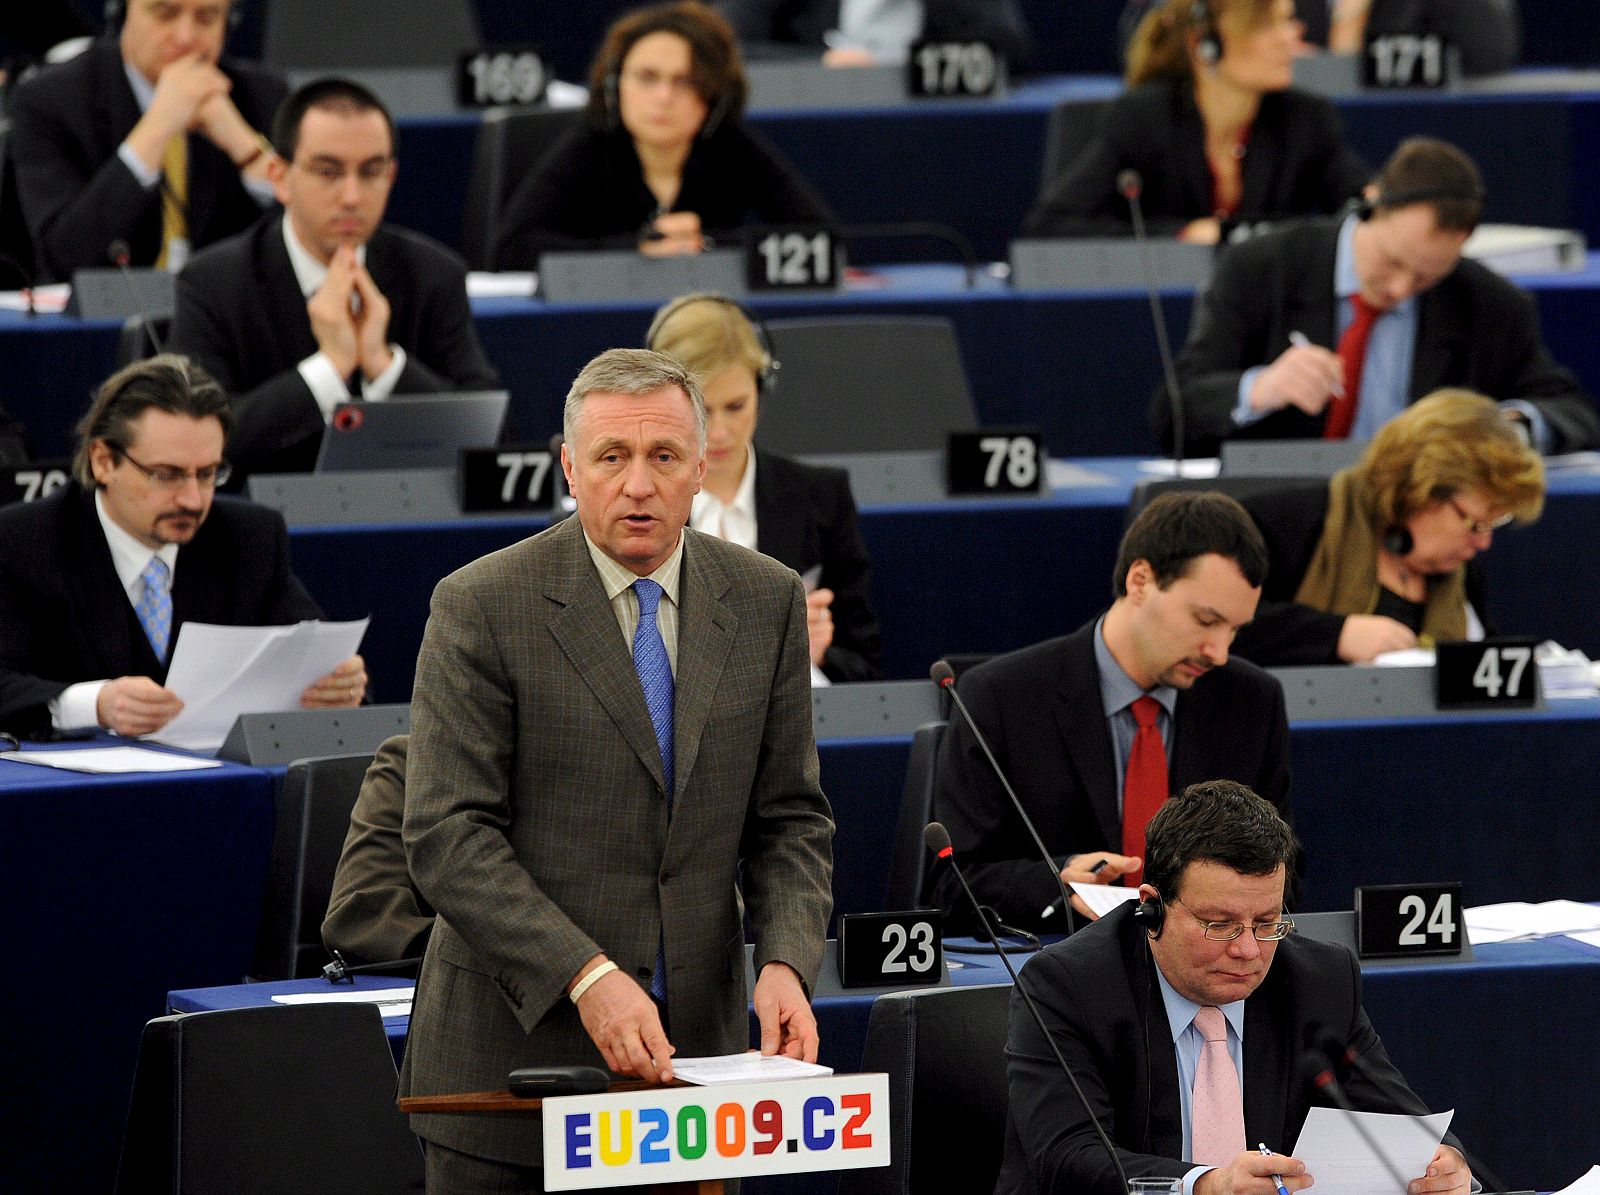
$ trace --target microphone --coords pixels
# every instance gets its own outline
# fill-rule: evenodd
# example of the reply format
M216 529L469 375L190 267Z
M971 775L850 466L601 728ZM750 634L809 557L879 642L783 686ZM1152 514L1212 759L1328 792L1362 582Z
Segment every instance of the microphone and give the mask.
M131 251L128 241L118 238L110 242L107 248L108 260L120 270L126 286L131 309L138 311L141 305L136 287L130 271ZM136 316L141 327L157 354L165 353L165 349L152 317L141 313Z
M1128 1177L1116 1151L1085 1095L1075 1075L1048 1029L1032 997L1023 984L1017 971L1003 950L998 955L1012 980L1014 988L1022 997L1035 1024L1074 1091L1120 1180L1120 1188L1125 1191L1129 1188ZM924 842L937 857L947 862L957 877L965 894L992 937L994 932L982 905L978 902L955 859L949 833L942 823L935 821L924 827Z
M384 962L354 965L347 962L339 950L333 949L333 961L323 967L321 974L329 982L335 984L342 982L354 983L355 974L375 972L388 973L419 967L423 960L421 956Z
M1119 192L1129 205L1140 263L1145 282L1172 420L1174 447L1175 477L1182 477L1185 446L1185 433L1182 401L1149 251L1149 244L1142 213L1142 175L1132 168L1120 171L1115 182Z
M1323 1092L1338 1109L1346 1114L1349 1124L1372 1154L1377 1157L1396 1184L1396 1190L1403 1192L1408 1190L1410 1180L1403 1174L1388 1153L1382 1149L1367 1129L1346 1096L1324 1051L1316 1047L1310 1047L1301 1055L1300 1065L1310 1077L1311 1084ZM1307 1038L1311 1038L1316 1031L1314 1026L1308 1027Z
M1343 1100L1343 1092L1334 1076L1337 1071L1356 1071L1377 1090L1383 1091L1387 1078L1376 1073L1367 1061L1352 1047L1325 1027L1313 1024L1306 1027L1305 1039L1308 1049L1319 1069L1313 1076L1312 1082L1327 1091L1341 1109L1347 1112L1351 1110ZM1469 1168L1483 1181L1485 1192L1505 1192L1509 1190L1501 1180L1463 1145L1457 1145ZM1403 1113L1406 1119L1432 1140L1433 1133L1414 1114ZM1396 1169L1385 1156L1385 1166L1394 1174ZM1363 1139L1371 1149L1373 1144L1362 1132ZM1352 1121L1353 1127L1359 1127L1359 1121ZM1325 1085L1324 1074L1332 1086ZM1402 1187L1407 1180L1401 1179Z
M957 691L953 669L946 660L940 659L931 666L929 676L943 691L947 692L982 750L990 766L1036 846L1045 865L1060 890L1059 903L1065 909L1070 910L1069 892L1049 851L1005 774L1000 767L985 738ZM1041 921L1052 915L1056 907L1054 900L1041 915Z

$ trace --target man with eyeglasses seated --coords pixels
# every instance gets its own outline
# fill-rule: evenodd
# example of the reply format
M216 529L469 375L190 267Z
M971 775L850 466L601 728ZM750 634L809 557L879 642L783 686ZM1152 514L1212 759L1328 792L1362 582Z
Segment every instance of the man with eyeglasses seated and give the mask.
M157 732L182 710L182 702L163 684L181 626L188 621L227 625L272 626L322 617L317 605L291 571L286 528L277 512L235 499L215 500L215 490L230 474L222 449L232 418L226 393L201 369L173 354L130 365L104 382L81 424L73 480L41 500L0 509L0 728L28 737L101 728L132 736ZM355 706L362 700L367 680L362 658L354 655L305 690L300 703L307 708Z
M1270 804L1241 784L1219 779L1192 785L1166 802L1148 824L1145 876L1138 906L1130 902L1032 959L1020 977L1131 1178L1181 1178L1184 1195L1272 1192L1275 1174L1291 1192L1311 1187L1315 1176L1288 1154L1312 1106L1325 1100L1309 1081L1314 1071L1306 1041L1332 1036L1362 1059L1342 1085L1349 1102L1359 1110L1416 1114L1427 1110L1389 1059L1361 1004L1359 964L1346 948L1293 935L1294 921L1284 913L1284 885L1298 849L1293 833ZM1006 1051L1009 1088L1007 1139L997 1195L1025 1192L1119 1195L1126 1189L1022 998L1012 995ZM1469 1191L1473 1175L1449 1136L1408 1188L1411 1195Z
M289 97L275 119L272 183L284 210L196 256L181 274L169 348L193 357L234 396L236 424L227 450L237 473L310 471L322 437L338 405L354 400L381 401L394 394L493 389L499 384L473 330L461 260L428 237L381 225L397 166L393 120L369 90L346 80L326 79L307 84Z

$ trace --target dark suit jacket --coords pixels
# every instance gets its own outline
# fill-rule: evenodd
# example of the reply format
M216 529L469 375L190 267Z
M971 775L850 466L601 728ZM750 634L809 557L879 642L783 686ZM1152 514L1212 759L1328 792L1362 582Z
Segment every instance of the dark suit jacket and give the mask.
M839 27L840 0L718 0L716 5L732 22L747 58L753 61L777 59L819 59L825 47L824 34ZM995 47L1013 68L1025 64L1031 51L1031 40L1023 14L1016 0L924 0L924 39L939 41L984 40Z
M1151 235L1174 235L1192 220L1214 215L1212 176L1205 157L1205 128L1188 79L1164 79L1147 82L1122 94L1108 107L1098 136L1068 165L1045 198L1031 211L1024 225L1025 236L1130 236L1132 227L1128 204L1116 185L1119 172L1130 167L1141 174L1143 214ZM1292 89L1264 95L1242 166L1243 191L1236 219L1251 222L1336 212L1370 179L1366 165L1346 146L1337 110L1324 98Z
M495 257L499 270L537 269L539 254L552 250L636 248L642 228L658 213L658 201L646 184L632 138L625 130L602 131L585 122L573 128L539 162L527 164L527 174L507 204ZM746 224L830 223L834 218L826 203L779 152L755 131L736 119L726 119L708 136L696 140L685 163L681 188L670 210L696 212L706 233L716 239L726 238Z
M1316 438L1324 420L1291 408L1276 412L1239 431L1231 423L1243 371L1273 362L1288 346L1291 331L1302 331L1313 343L1336 348L1336 300L1333 281L1340 221L1330 218L1287 227L1233 247L1220 258L1208 287L1197 297L1187 342L1175 363L1185 408L1187 449L1192 455L1214 454L1223 438ZM1600 415L1572 373L1556 363L1543 344L1533 301L1523 290L1475 261L1463 258L1452 272L1418 298L1418 323L1409 397L1413 401L1442 386L1466 387L1498 400L1523 399L1536 406L1550 425L1556 454L1600 446ZM1171 440L1170 411L1163 386L1151 406L1151 426L1164 443Z
M116 37L101 38L79 57L48 68L18 86L8 105L13 124L8 155L15 165L18 197L32 238L42 279L68 280L76 268L108 266L108 246L118 238L129 243L132 266L153 266L159 254L161 239L161 185L145 189L116 154L141 114L125 73ZM246 228L261 215L261 205L248 193L228 157L201 134L189 136L189 224L191 248L203 247ZM282 81L254 67L226 59L219 64L232 82L231 98L251 127L265 131L288 91Z
M1121 828L1111 734L1102 712L1092 621L1074 633L995 658L961 676L960 693L1053 857L1097 850L1121 851ZM1177 695L1169 776L1173 792L1202 780L1224 778L1247 784L1292 823L1286 711L1279 683L1252 665L1236 658ZM962 718L953 715L939 750L934 815L948 827L956 854L979 901L995 909L1006 923L1025 928L1040 925L1040 911L1060 896L1023 825ZM933 870L934 898L949 914L969 918L958 882L946 866Z
M46 704L73 683L141 674L164 682L167 668L154 654L117 575L90 494L73 481L42 500L0 509L0 724L32 734L50 728ZM284 520L274 511L235 499L219 498L191 542L180 547L173 585L173 645L184 621L234 625L285 625L322 616L320 610L292 572Z
M846 471L803 464L786 457L756 450L757 549L802 574L819 564L823 567L818 587L833 589L835 596L830 609L836 634L822 664L824 673L833 681L877 680L882 678L879 626L871 601L871 563L859 531L856 509Z
M634 664L592 560L577 517L461 569L438 584L418 661L403 831L412 878L438 915L420 976L401 1081L402 1093L468 1091L503 1085L509 1067L603 1062L563 989L584 963L601 951L645 985L664 944L672 1042L683 1056L731 1052L748 1043L743 913L753 930L755 967L784 960L810 985L820 964L831 900L831 817L820 787L811 720L806 623L801 587L792 571L764 556L685 529L674 711L675 790L669 816L658 746ZM414 1117L413 1128L429 1140L478 1156L536 1166L541 1156L539 1124L526 1118L430 1116Z
M234 396L236 422L227 450L236 473L309 471L313 468L326 420L296 366L318 348L281 231L282 215L271 215L243 233L197 255L179 275L176 312L168 341L169 350L192 356ZM366 247L366 268L391 305L388 340L405 348L408 360L395 388L397 394L498 388L498 375L485 358L474 329L465 289L465 267L454 254L419 234L384 226L375 232Z
M329 951L339 950L351 963L375 963L422 956L434 922L434 912L412 883L407 865L402 834L409 735L395 735L380 745L368 770L351 813L350 824L332 885L329 904L321 926L322 941Z
M1125 906L1033 958L1021 978L1131 1177L1182 1176L1193 1164L1181 1158L1182 1127L1175 1052L1147 938ZM1308 1028L1322 1029L1353 1047L1373 1074L1370 1080L1355 1068L1343 1085L1351 1104L1363 1111L1422 1113L1428 1111L1391 1062L1360 1003L1360 968L1348 949L1294 935L1278 944L1272 967L1245 1005L1243 1100L1247 1141L1290 1152L1311 1106L1327 1102L1313 1092L1300 1062ZM1123 1189L1098 1139L1024 1004L1013 994L1007 1044L1009 1091L1007 1141L997 1194L1119 1195Z
M1233 645L1234 653L1263 667L1322 664L1338 664L1337 645L1346 617L1295 602L1295 595L1308 572L1326 522L1329 498L1325 482L1294 485L1241 497L1241 501L1262 534L1268 550L1269 565L1255 619L1240 630ZM1466 597L1487 627L1491 626L1484 596L1483 571L1477 558L1466 567Z

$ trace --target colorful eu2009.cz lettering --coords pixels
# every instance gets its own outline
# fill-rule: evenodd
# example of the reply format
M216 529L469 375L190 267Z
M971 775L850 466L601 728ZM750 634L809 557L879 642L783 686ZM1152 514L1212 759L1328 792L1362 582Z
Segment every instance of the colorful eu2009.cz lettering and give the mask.
M845 1169L884 1165L889 1161L887 1077L873 1074L723 1086L656 1089L602 1095L554 1098L544 1101L545 1179L548 1190L566 1190L705 1178Z

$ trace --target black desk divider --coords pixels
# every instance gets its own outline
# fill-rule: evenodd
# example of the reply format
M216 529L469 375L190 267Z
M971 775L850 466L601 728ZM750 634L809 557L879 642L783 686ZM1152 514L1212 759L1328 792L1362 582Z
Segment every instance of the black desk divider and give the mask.
M1439 711L1435 690L1435 669L1431 667L1383 667L1331 665L1269 669L1283 685L1290 724L1320 723L1375 718L1448 718L1454 720L1477 717L1505 717L1504 712L1461 710ZM1546 708L1542 691L1535 709Z
M95 268L76 270L73 275L70 294L64 314L88 320L125 320L133 316L171 320L175 307L175 276L166 270L146 269Z
M746 63L751 107L762 111L821 110L905 106L911 102L905 66L872 66L842 70L825 66L819 61Z
M944 716L939 707L939 692L930 680L855 683L816 688L812 692L814 732L818 739L889 737L910 736L916 728L928 722L942 720Z
M399 67L367 66L356 69L340 69L335 72L326 67L305 67L288 70L287 75L290 86L296 88L334 73L365 86L380 98L395 119L426 118L460 111L455 66L450 65Z
M1018 290L1109 289L1144 289L1147 283L1138 243L1130 238L1035 239L1026 238L1013 241L1010 246L1011 286ZM1198 288L1210 278L1216 247L1166 240L1147 242L1151 273L1157 288Z
M253 766L286 765L294 760L374 751L387 738L410 730L410 704L388 704L336 710L300 710L271 714L244 714L235 721L218 754L219 758Z
M735 298L746 296L743 248L715 248L699 254L659 258L646 256L635 250L563 252L547 252L538 259L538 295L549 302L616 302L662 301L690 292L712 292Z
M1310 439L1306 440L1240 440L1224 442L1221 447L1221 475L1226 476L1263 476L1293 478L1312 478L1331 477L1337 472L1358 462L1366 447L1364 442L1345 440L1333 441Z
M461 515L456 469L431 470L382 470L293 474L263 474L251 476L246 486L252 501L277 509L290 526L408 523L457 520Z
M1294 933L1319 941L1344 945L1354 954L1357 948L1356 915L1351 909L1342 911L1291 914L1296 926ZM1411 967L1444 964L1451 965L1472 961L1474 957L1471 941L1463 934L1459 953L1387 959L1366 958L1359 960L1363 971L1401 966Z

